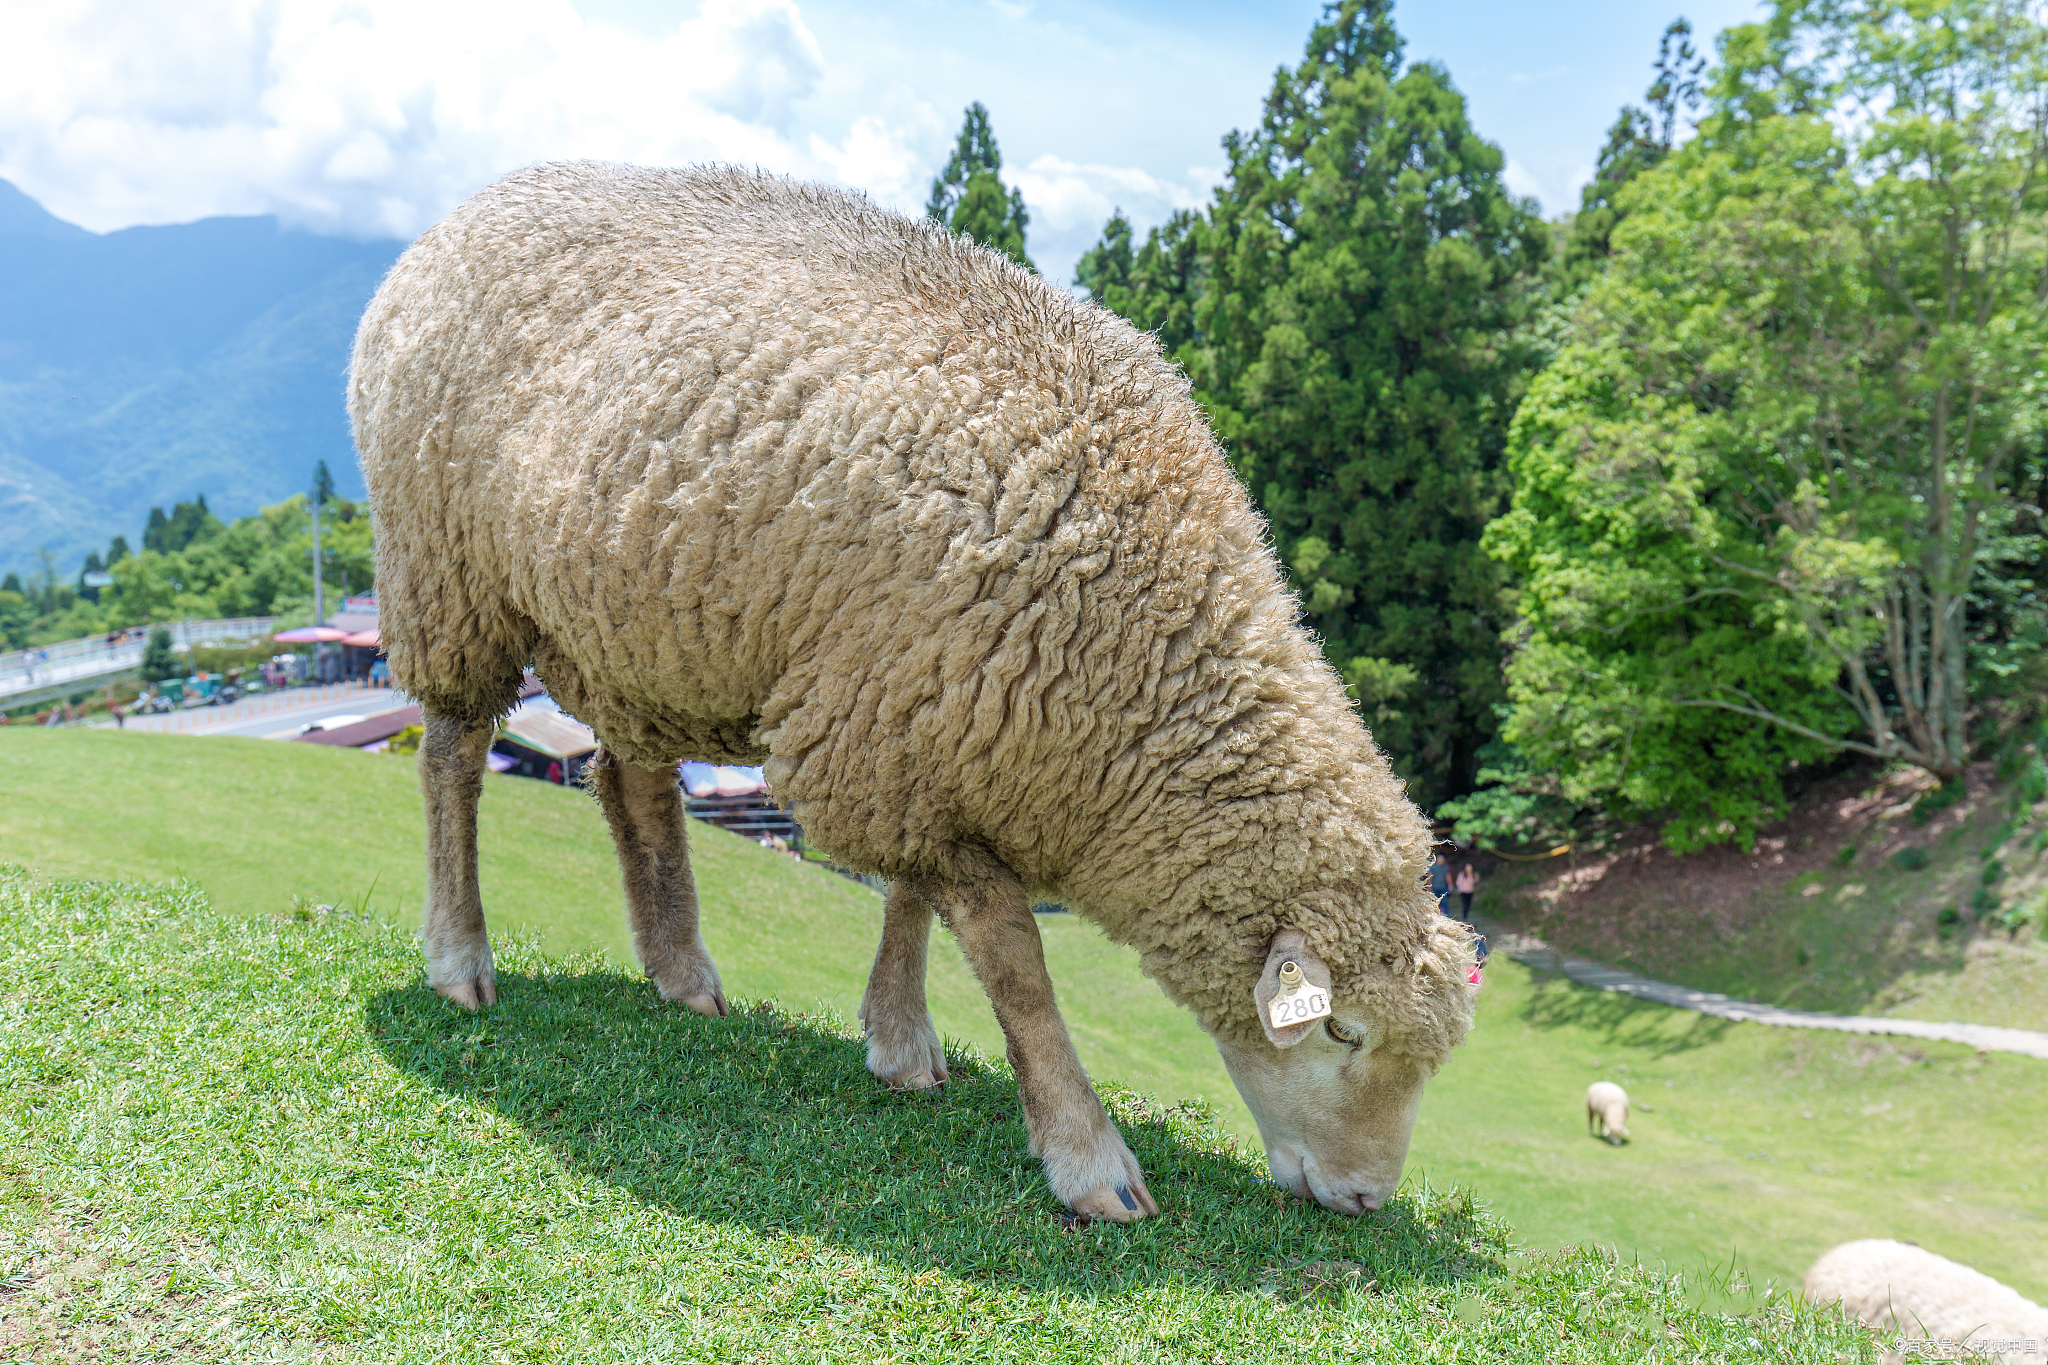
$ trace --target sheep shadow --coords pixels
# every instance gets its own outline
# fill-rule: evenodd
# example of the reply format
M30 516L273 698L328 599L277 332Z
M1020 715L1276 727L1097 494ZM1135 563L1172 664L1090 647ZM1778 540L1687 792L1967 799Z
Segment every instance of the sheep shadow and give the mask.
M936 1095L889 1093L866 1072L862 1044L831 1020L758 1004L712 1020L660 1002L646 981L611 972L499 976L498 1007L472 1016L420 987L388 991L364 1003L364 1028L386 1060L440 1092L495 1109L571 1169L603 1178L645 1205L686 1218L781 1236L805 1236L922 1270L1075 1292L1118 1293L1172 1279L1227 1290L1321 1296L1332 1283L1452 1282L1502 1272L1507 1232L1461 1193L1417 1189L1362 1220L1343 1219L1285 1195L1197 1106L1169 1106L1105 1086L1111 1107L1165 1214L1135 1225L1083 1224L1064 1214L1028 1153L1011 1075L970 1052L948 1051L952 1080Z
M1738 1025L1737 1021L1675 1008L1664 1004L1577 983L1532 966L1529 994L1521 1015L1531 1027L1548 1031L1572 1027L1595 1035L1609 1045L1641 1050L1660 1059L1719 1044Z

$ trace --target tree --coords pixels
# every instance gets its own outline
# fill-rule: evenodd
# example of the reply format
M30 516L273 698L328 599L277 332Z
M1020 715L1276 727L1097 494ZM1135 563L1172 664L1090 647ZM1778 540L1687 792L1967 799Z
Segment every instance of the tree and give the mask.
M145 644L139 672L144 682L152 684L183 675L185 671L183 663L179 660L170 631L166 627L159 625L151 630Z
M1778 802L1785 768L1843 750L1914 763L1947 780L1966 763L1972 690L1984 667L2040 637L2025 578L2042 549L2012 490L2038 482L2043 443L2041 374L2048 357L2043 29L2004 0L1781 0L1769 21L1728 31L1698 137L1623 191L1613 257L1583 312L1578 339L1538 382L1515 425L1515 509L1489 532L1489 544L1519 578L1524 644L1510 663L1513 741L1580 791L1614 793L1648 806L1668 782L1674 843L1745 837ZM1642 772L1645 754L1669 765L1665 775Z
M1025 238L1028 216L1020 190L1005 190L999 177L1002 162L986 108L978 101L969 106L956 145L944 169L933 181L926 216L952 230L1001 253L1027 269L1035 269L1025 251Z
M104 567L109 568L130 556L131 551L128 543L123 535L117 534L112 539L109 550L104 562Z
M1525 281L1548 247L1542 222L1501 186L1502 153L1471 130L1462 98L1435 64L1404 65L1389 0L1344 0L1327 6L1298 67L1277 73L1259 128L1226 137L1227 174L1207 215L1170 222L1124 263L1124 231L1113 223L1088 263L1091 293L1175 346L1238 470L1265 512L1282 558L1331 660L1355 687L1373 730L1418 799L1431 804L1468 786L1502 700L1498 570L1477 544L1506 491L1501 462L1509 418L1529 367L1514 338L1530 292Z
M325 459L316 461L313 474L312 500L315 507L323 507L334 499L334 483Z

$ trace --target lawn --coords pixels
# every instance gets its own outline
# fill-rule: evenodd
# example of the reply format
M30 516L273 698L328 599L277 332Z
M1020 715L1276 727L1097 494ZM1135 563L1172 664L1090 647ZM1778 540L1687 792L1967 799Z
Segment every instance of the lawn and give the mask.
M744 1001L731 1020L707 1020L659 1003L648 984L595 954L560 958L515 941L501 950L500 1007L478 1017L426 992L406 934L335 914L228 918L207 910L199 889L48 883L0 869L0 1359L487 1361L1116 1361L1827 1362L1871 1359L1869 1340L1834 1316L1702 1275L1673 1276L1585 1249L1532 1256L1472 1197L1417 1181L1375 1216L1345 1221L1282 1194L1200 1111L1105 1087L1167 1213L1131 1228L1064 1219L1023 1150L1010 1076L969 1049L953 1054L954 1082L939 1096L894 1095L873 1085L843 1020Z
M2048 1120L2048 1065L2031 1059L1730 1024L1583 989L1499 960L1487 971L1478 1028L1428 1090L1410 1161L1410 1178L1473 1189L1532 1248L1598 1243L1650 1262L1692 1268L1738 1255L1752 1276L1794 1283L1821 1249L1854 1236L1905 1237L1972 1264L2039 1299L2048 1297L2048 1174L2031 1155ZM189 872L223 907L245 915L286 911L292 895L328 904L356 897L375 879L370 916L410 927L420 896L418 805L409 762L289 743L0 730L0 855L53 875L158 879ZM851 1018L879 926L879 899L863 887L702 826L692 828L709 941L733 993ZM516 779L494 779L484 802L485 892L496 932L531 931L545 952L595 951L628 965L615 868L595 805L576 793ZM1072 916L1040 920L1064 1007L1091 1072L1167 1101L1206 1098L1227 1130L1251 1144L1256 1135L1208 1040L1139 976L1134 958ZM1001 1039L978 988L944 935L934 940L934 1011L947 1037L1000 1056ZM1601 1076L1622 1081L1644 1104L1631 1145L1613 1149L1584 1135L1583 1087ZM1114 998L1151 1003L1110 1017L1089 1002ZM153 795L180 787L199 795L181 802Z

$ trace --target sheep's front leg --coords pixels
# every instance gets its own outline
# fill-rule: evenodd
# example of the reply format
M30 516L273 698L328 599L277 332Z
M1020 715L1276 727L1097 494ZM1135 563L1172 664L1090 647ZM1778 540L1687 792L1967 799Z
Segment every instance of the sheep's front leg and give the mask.
M951 879L919 879L907 885L946 922L987 993L1006 1038L1008 1060L1015 1071L1032 1152L1041 1159L1054 1194L1078 1214L1125 1222L1159 1212L1144 1182L1143 1173L1091 1087L1057 1009L1037 929L1020 879L992 858L982 858Z
M490 720L466 720L428 710L417 764L426 811L428 887L423 934L428 964L428 984L447 999L470 1010L495 1004L494 970L480 897L477 870L477 814L487 753L496 727Z
M901 883L891 883L886 894L882 937L859 1012L867 1034L867 1066L876 1077L893 1088L919 1090L937 1087L949 1078L942 1045L929 1013L925 989L931 908Z
M685 809L673 767L650 771L602 753L591 769L594 786L614 839L639 960L664 1000L679 1001L700 1015L723 1016L729 1013L720 978L700 935L698 902L688 855Z

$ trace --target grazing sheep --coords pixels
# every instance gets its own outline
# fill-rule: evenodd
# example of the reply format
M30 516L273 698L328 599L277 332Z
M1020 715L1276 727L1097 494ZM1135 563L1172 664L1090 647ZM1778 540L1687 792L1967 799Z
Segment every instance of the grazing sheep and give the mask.
M1873 1330L1896 1332L1902 1338L1945 1342L1944 1356L1966 1345L1976 1358L2039 1365L2048 1360L2048 1311L1986 1275L1911 1244L1886 1239L1868 1239L1841 1244L1820 1256L1803 1281L1806 1298L1815 1304L1839 1304L1845 1312Z
M1439 915L1421 883L1431 832L1363 728L1284 585L1264 528L1175 368L1151 337L985 250L850 194L731 169L654 170L584 163L528 169L483 191L410 246L369 305L353 353L349 404L376 520L380 628L395 680L423 703L429 887L424 936L432 988L470 1008L495 1002L494 974L476 879L476 808L493 727L531 660L553 695L603 741L592 780L617 845L639 958L665 998L722 1016L723 985L699 935L676 762L760 763L811 839L850 866L892 879L863 1010L870 1070L891 1086L928 1087L948 1078L923 991L929 922L935 912L959 940L1004 1027L1032 1145L1057 1196L1076 1212L1123 1221L1157 1211L1139 1168L1091 1089L1056 1008L1030 903L1058 899L1140 954L1145 970L1212 1035L1260 1124L1278 1181L1345 1214L1377 1208L1396 1187L1424 1081L1470 1027L1469 932Z
M1629 1136L1627 1128L1630 1106L1628 1095L1621 1086L1612 1082L1600 1081L1589 1085L1586 1095L1586 1107L1589 1132L1606 1140L1613 1145L1618 1145Z

